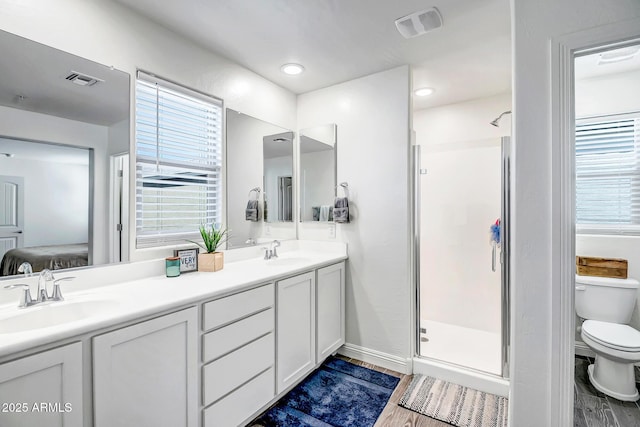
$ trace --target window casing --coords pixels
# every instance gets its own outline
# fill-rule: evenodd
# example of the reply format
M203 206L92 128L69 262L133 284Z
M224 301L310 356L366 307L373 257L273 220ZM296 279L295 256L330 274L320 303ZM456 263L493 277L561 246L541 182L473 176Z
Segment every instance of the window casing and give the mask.
M640 234L640 112L617 115L596 117L576 120L576 141L575 145L576 167L576 218L577 232L585 234Z
M221 221L222 187L222 101L147 74L139 71L136 84L136 247L141 248L167 245L200 238L198 229L201 224L215 224Z

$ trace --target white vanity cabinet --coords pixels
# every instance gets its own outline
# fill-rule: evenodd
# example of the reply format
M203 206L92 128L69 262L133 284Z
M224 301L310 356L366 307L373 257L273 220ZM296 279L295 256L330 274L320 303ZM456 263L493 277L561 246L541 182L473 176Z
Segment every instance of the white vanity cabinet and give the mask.
M24 427L82 427L83 423L82 348L82 344L78 342L12 361L0 364L0 426L5 427L19 426Z
M316 307L317 329L316 361L321 362L333 353L345 343L345 263L341 262L327 267L321 268L317 270L316 288Z
M276 323L277 337L277 393L280 393L303 377L315 367L316 360L315 347L315 334L316 330L315 323L315 271L276 282L277 300L277 319Z
M166 426L177 427L198 427L198 398L197 339L198 333L197 308L193 307L94 337L93 343L94 418L96 427Z
M213 275L195 274L176 281L155 277L137 286L157 286L161 281L163 291L140 307L125 303L110 321L83 325L83 329L56 329L49 340L2 355L0 366L0 427L129 427L133 426L184 427L236 427L245 425L279 399L342 345L345 339L345 262L333 257L307 265L285 269L281 265L265 266L263 260L255 264L258 272L245 282L228 274ZM245 269L248 263L235 267Z
M273 284L268 284L203 304L202 371L203 427L235 427L246 421L275 397L275 318L275 293Z

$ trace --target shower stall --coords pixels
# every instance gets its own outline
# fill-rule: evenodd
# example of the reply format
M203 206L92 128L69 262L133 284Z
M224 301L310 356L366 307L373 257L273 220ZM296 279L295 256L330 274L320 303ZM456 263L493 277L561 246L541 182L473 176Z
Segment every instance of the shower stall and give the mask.
M496 394L508 395L509 315L509 278L508 263L510 137L453 143L414 146L414 265L416 288L416 338L414 371Z

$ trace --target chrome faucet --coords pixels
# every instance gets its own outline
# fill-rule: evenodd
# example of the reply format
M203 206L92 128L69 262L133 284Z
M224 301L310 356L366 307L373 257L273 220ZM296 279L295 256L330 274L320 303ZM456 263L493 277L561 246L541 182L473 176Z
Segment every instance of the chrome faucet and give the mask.
M277 250L276 250L281 244L278 240L274 240L270 245L270 248L263 247L260 249L265 250L264 260L269 260L273 258L277 258L278 257Z
M274 240L271 244L271 246L272 258L276 258L278 257L277 250L276 250L281 244L278 240Z
M61 293L60 286L60 282L65 281L73 280L75 277L69 276L71 277L66 277L54 280L53 283L53 289L52 294L49 300L54 301L62 301L65 299L64 298Z
M32 299L29 285L25 284L12 284L10 285L5 285L3 289L12 289L19 288L23 290L19 303L18 308L26 308L37 303Z
M48 269L43 269L40 273L38 279L38 285L36 299L36 303L41 303L49 300L49 296L47 286L49 282L54 280L53 273Z
M23 308L50 301L64 301L60 288L60 282L74 279L76 277L66 277L58 279L55 279L52 272L48 269L45 269L40 272L38 279L38 289L37 291L36 300L33 300L30 291L29 285L25 284L12 284L4 286L5 289L14 289L19 288L23 290L18 307ZM47 288L47 286L50 281L53 282L53 288L50 297Z

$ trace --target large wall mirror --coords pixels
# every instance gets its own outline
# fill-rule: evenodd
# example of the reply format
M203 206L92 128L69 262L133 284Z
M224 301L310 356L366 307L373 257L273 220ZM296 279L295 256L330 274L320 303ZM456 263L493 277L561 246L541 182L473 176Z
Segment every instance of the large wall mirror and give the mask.
M226 117L227 225L230 232L230 236L227 247L231 249L254 244L261 239L279 239L295 237L295 226L292 221L294 208L293 185L293 132L289 130L230 109L226 109Z
M128 259L128 209L129 101L129 74L0 30L0 55L6 60L0 61L0 136L0 276L14 276L23 262L30 262L35 273L43 268L58 269L123 261Z
M328 222L333 221L332 213L336 191L336 161L337 155L336 124L328 124L300 130L300 176L301 184L300 207L300 222Z

